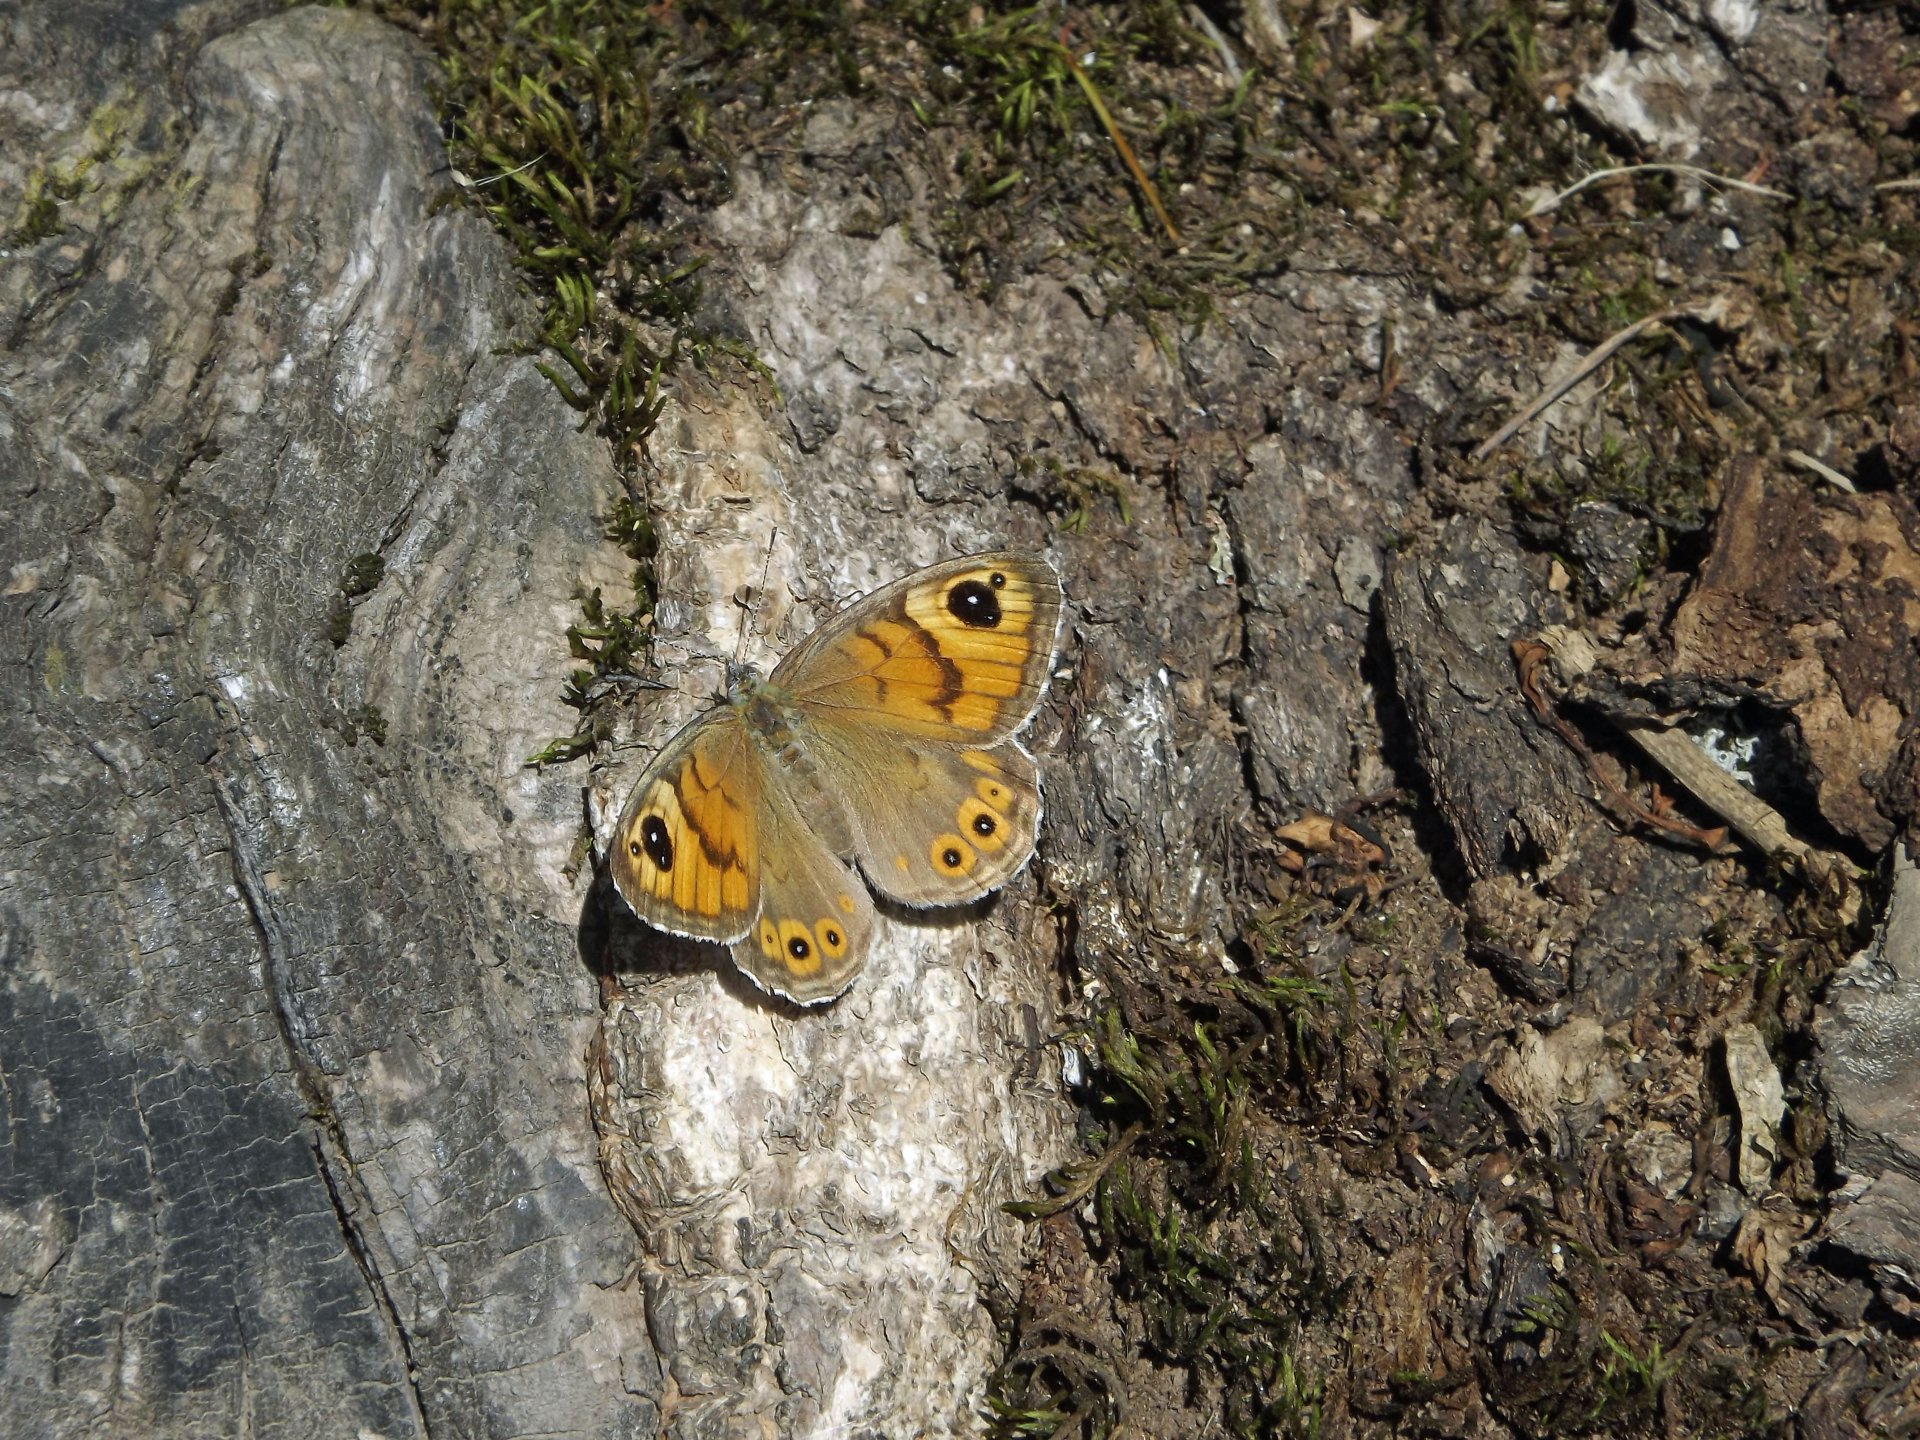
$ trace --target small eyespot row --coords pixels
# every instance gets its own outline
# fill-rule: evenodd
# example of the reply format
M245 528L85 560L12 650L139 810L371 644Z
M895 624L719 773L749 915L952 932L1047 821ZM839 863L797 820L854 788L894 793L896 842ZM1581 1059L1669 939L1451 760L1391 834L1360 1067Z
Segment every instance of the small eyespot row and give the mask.
M756 939L764 955L783 969L798 975L812 974L820 968L822 952L834 959L845 953L847 946L845 932L839 924L829 919L819 922L820 943L816 944L814 929L797 920L762 917L756 931Z
M976 849L992 853L1002 850L1006 843L1006 831L1010 824L1011 794L1005 787L984 779L976 783L975 793L964 799L955 812L955 826Z
M949 833L936 837L932 844L929 853L932 864L937 871L947 876L961 876L970 872L978 858L978 853L974 846L957 834Z
M846 953L848 946L847 936L841 925L829 916L816 921L813 928L821 950L828 958L837 959Z

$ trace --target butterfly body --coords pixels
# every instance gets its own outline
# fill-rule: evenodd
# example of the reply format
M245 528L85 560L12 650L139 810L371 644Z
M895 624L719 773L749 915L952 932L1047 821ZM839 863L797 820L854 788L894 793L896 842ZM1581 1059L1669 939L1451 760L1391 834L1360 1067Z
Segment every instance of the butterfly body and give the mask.
M803 709L780 687L759 676L758 672L746 667L736 671L724 702L736 712L750 739L750 747L768 760L789 792L806 826L821 837L838 856L851 854L851 825L802 737L807 728Z
M1000 887L1031 857L1041 811L1036 766L1013 738L1036 709L1054 652L1062 596L1051 568L1035 557L998 553L953 560L916 572L854 603L811 633L766 677L736 669L724 701L670 740L637 783L617 826L609 862L616 887L638 915L660 929L731 944L736 962L761 986L806 1004L830 999L846 988L863 963L876 912L867 885L908 906L960 905Z

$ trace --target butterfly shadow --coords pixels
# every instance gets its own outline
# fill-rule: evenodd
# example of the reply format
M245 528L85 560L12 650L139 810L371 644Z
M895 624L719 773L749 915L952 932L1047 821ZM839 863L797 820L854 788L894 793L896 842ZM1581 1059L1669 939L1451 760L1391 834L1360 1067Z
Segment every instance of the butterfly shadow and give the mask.
M711 973L726 992L741 1003L792 1018L829 1011L841 998L805 1006L763 989L735 964L727 946L716 942L673 935L641 922L618 894L607 871L599 867L584 903L576 932L581 961L605 992L651 978ZM871 891L877 912L912 932L973 925L993 914L1003 893L996 891L960 905L925 908L908 905Z
M911 930L932 930L974 925L992 915L998 905L1003 892L997 890L960 904L925 907L911 905L894 899L870 887L869 891L879 914Z
M802 1006L759 988L734 963L727 946L717 942L669 934L642 922L621 899L606 869L599 867L583 905L577 929L577 941L583 965L600 985L604 998L609 989L628 987L656 978L709 973L737 1000L780 1015L797 1016L821 1011L821 1006Z

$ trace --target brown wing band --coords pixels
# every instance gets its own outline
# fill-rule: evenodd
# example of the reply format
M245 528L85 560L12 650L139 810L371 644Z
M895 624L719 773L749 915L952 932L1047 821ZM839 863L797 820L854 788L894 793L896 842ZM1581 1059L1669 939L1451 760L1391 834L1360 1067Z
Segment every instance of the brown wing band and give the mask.
M942 652L930 631L910 615L904 612L887 618L886 623L904 628L920 643L917 651L908 652L904 646L892 646L868 625L859 626L855 633L882 653L882 662L862 674L876 686L876 703L884 703L891 684L880 671L886 663L907 654L910 659L930 663L937 668L941 677L941 687L938 694L921 702L938 708L946 722L952 724L955 703L964 693L964 678L960 667Z

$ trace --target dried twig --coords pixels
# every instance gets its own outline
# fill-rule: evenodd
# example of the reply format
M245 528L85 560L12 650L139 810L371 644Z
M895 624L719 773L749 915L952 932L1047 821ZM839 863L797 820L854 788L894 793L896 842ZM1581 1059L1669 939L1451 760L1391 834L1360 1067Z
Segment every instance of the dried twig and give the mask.
M1536 418L1610 358L1612 354L1650 328L1689 312L1678 307L1661 310L1645 317L1613 335L1583 357L1572 373L1543 390L1523 412L1511 420L1472 453L1476 462L1484 459L1531 421Z
M1765 855L1789 854L1812 873L1827 868L1817 852L1791 833L1783 816L1707 755L1693 738L1677 728L1652 722L1641 724L1614 720L1624 734L1702 804L1726 820L1750 845ZM1562 678L1586 674L1599 660L1587 636L1564 627L1549 626L1539 635L1539 648L1551 656Z
M1230 83L1237 88L1241 84L1243 72L1228 40L1211 18L1196 4L1189 4L1186 11L1189 21L1204 34L1219 56Z
M1712 852L1720 850L1726 839L1727 829L1723 826L1704 829L1683 821L1672 813L1671 805L1655 786L1651 804L1643 805L1616 784L1600 765L1599 758L1571 726L1560 716L1539 688L1539 668L1552 654L1548 647L1536 640L1517 640L1511 645L1523 694L1537 714L1582 760L1595 784L1599 786L1611 806L1633 819L1695 843Z
M1621 167L1611 167L1595 171L1560 192L1536 201L1526 213L1526 218L1533 218L1551 211L1579 192L1605 180L1647 172L1662 172L1690 176L1716 186L1739 190L1773 199L1788 200L1795 198L1790 194L1712 172L1696 166L1674 163L1648 163Z
M1797 449L1791 449L1784 452L1784 458L1822 477L1837 488L1849 493L1857 493L1857 487L1850 477L1808 454Z

